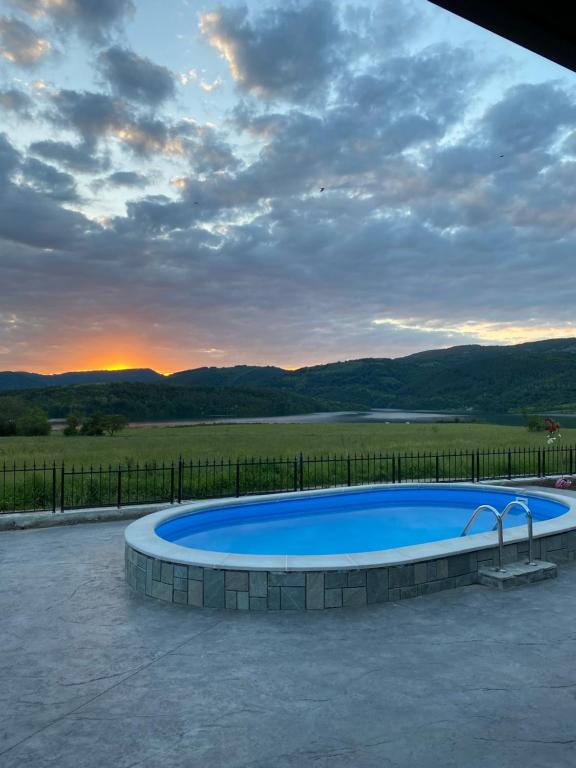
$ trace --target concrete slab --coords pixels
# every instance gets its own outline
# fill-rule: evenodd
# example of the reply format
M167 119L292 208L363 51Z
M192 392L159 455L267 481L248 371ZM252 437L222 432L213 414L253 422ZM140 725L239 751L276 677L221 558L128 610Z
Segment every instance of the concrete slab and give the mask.
M339 611L256 613L195 610L140 597L125 584L123 572L123 522L0 533L0 765L4 768L158 768L308 768L519 768L573 768L576 739L576 674L574 664L576 565L564 564L557 577L534 588L500 592L474 585L411 600Z

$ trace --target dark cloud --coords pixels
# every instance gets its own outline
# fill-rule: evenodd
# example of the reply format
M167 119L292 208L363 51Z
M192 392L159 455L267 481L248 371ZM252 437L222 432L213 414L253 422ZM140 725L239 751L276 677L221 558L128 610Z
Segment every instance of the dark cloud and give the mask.
M52 52L52 45L48 40L37 35L35 31L24 22L13 17L0 16L0 56L14 65L26 68L34 68Z
M73 171L81 173L93 173L106 170L109 165L108 157L96 156L93 142L86 142L76 145L63 141L45 140L32 143L28 149L31 153L57 163Z
M339 69L347 54L347 37L340 27L336 5L325 0L313 0L305 5L292 5L267 9L254 20L249 19L247 7L221 7L216 11L204 13L201 17L200 28L202 33L227 61L234 79L241 90L271 99L280 98L296 101L306 101L318 97L323 101L332 79L339 73Z
M18 167L21 160L20 155L16 149L13 146L5 133L0 133L0 178L6 180Z
M0 91L0 108L8 112L14 113L23 119L31 119L33 103L29 96L22 91L14 88Z
M101 43L105 41L113 30L119 26L126 17L132 14L135 8L133 0L9 0L12 6L16 7L38 18L46 17L59 29L63 32L75 31L86 39L92 42Z
M63 202L70 202L79 200L76 190L76 185L74 177L70 174L59 171L51 165L42 162L34 158L28 158L23 164L21 170L24 176L25 181L31 185L35 190L45 193L47 197Z
M95 228L83 215L64 209L60 203L69 201L74 195L73 179L66 174L60 174L56 169L34 160L24 160L4 135L0 135L0 174L5 178L0 187L0 240L45 249L60 249L64 251L78 247L88 233ZM21 177L23 183L16 183L16 177Z
M106 184L121 187L137 187L141 188L146 186L150 183L148 177L142 174L132 171L118 171L111 174L101 181Z
M118 46L114 46L100 54L98 58L100 71L110 85L115 94L124 98L152 106L157 106L175 95L175 85L173 76L168 68L156 64L149 59L138 55L132 51Z
M542 146L546 146L552 141L563 126L572 126L576 120L576 107L573 101L561 87L552 83L526 84L513 87L500 101L489 109L484 120L484 126L488 139L501 149L503 153L508 152L519 153L533 150Z

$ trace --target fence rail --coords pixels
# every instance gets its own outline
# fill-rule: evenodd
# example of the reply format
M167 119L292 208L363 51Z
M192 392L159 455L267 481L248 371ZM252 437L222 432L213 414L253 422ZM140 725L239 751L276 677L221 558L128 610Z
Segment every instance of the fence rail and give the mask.
M380 483L477 481L566 474L573 474L576 470L574 446L485 450L484 449L455 451L306 457L301 454L290 458L273 458L190 460L179 459L172 462L80 467L51 464L20 466L4 464L0 469L0 514L19 511L49 511L56 512L87 507L122 506L270 493Z

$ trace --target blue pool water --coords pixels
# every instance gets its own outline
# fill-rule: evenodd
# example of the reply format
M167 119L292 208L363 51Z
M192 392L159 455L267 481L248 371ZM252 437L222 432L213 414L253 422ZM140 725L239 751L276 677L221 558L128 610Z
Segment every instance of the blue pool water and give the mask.
M241 554L296 555L339 554L382 550L458 537L475 508L481 504L492 504L500 513L517 495L504 490L500 492L481 489L433 488L423 489L399 488L376 489L329 495L307 496L247 504L231 504L225 507L205 510L166 521L156 528L157 535L166 540L190 548ZM528 504L535 522L551 519L567 512L568 507L557 501L528 496ZM488 511L480 515L469 534L491 531L496 520ZM505 522L505 528L525 524L526 517L518 508L512 509Z

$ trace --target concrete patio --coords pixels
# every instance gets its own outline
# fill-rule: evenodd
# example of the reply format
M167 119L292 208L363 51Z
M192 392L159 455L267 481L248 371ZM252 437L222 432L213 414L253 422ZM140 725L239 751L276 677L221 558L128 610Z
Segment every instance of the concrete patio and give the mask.
M576 564L561 565L558 579L501 593L476 585L420 598L365 608L294 614L249 614L203 611L157 602L134 594L125 586L123 570L123 522L0 533L0 765L4 768L158 768L299 768L303 766L371 768L558 768L576 765Z

